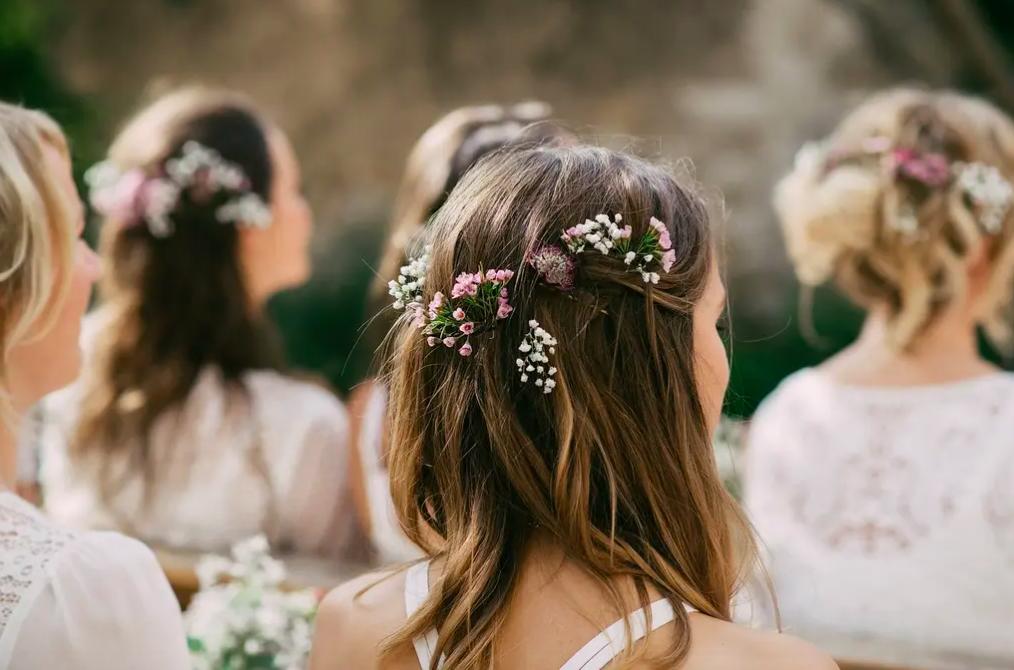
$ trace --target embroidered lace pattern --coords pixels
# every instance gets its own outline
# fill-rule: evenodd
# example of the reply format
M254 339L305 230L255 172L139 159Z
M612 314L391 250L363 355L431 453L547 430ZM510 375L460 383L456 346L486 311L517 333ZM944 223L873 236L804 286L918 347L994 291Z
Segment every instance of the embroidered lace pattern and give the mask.
M0 640L6 634L8 625L20 607L31 605L25 598L43 577L46 566L75 536L71 531L64 530L49 524L45 517L28 504L10 493L0 493Z

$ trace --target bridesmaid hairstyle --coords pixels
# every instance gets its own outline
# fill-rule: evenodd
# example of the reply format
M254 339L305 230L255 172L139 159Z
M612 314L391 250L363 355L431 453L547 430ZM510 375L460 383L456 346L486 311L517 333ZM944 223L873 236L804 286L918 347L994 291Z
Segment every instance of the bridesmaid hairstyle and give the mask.
M111 321L104 324L84 384L82 412L74 442L76 453L128 454L130 467L141 473L149 494L157 465L152 462L148 435L156 419L185 400L205 366L216 366L227 383L242 391L242 375L249 370L279 367L279 356L260 316L252 309L240 266L237 226L223 222L213 203L192 199L180 202L171 212L172 234L164 235L146 225L131 225L107 216L99 245L106 269L101 290ZM109 151L108 164L124 175L136 170L150 176L165 173L166 162L198 144L242 172L245 190L270 205L272 170L268 136L271 128L247 99L230 92L190 87L161 98L135 116L115 139ZM103 493L108 500L115 492L111 473L103 472Z
M987 101L952 92L899 88L877 93L847 116L827 139L801 150L793 170L777 185L775 200L791 258L801 283L812 286L831 280L862 308L884 305L890 310L889 339L897 349L906 349L965 286L966 270L962 260L984 240L990 262L990 276L978 319L993 343L1008 349L1013 343L1009 310L1014 272L1014 122Z
M497 635L503 627L525 548L536 528L557 540L608 592L618 613L626 611L610 577L624 575L634 578L642 604L647 606L649 584L676 605L678 634L664 661L677 664L689 652L690 630L681 602L719 619L730 620L730 599L755 560L756 550L747 521L719 479L695 377L692 313L704 290L714 256L707 206L694 189L665 169L625 154L591 146L509 146L486 156L467 172L430 223L432 245L418 304L430 304L437 291L464 295L471 280L462 271L486 270L488 282L509 283L509 307L501 303L495 328L473 336L467 353L428 341L417 311L407 309L394 328L386 378L390 386L392 490L398 517L409 538L445 564L427 601L386 644L387 653L432 629L440 631L433 663L443 655L446 667L491 667ZM547 275L532 267L534 253L561 240L561 232L603 213L621 214L635 241L650 235L653 217L664 223L676 257L662 261L668 270L648 281L616 255L582 254L573 284L547 286ZM518 351L528 351L534 320L560 341L552 353L552 394L518 374Z
M0 308L0 418L9 421L14 410L7 392L7 357L14 346L48 326L45 320L50 307L61 300L69 285L75 235L70 225L74 205L66 200L55 183L43 157L46 144L66 155L68 151L66 140L58 125L44 113L0 102L0 282L2 289Z

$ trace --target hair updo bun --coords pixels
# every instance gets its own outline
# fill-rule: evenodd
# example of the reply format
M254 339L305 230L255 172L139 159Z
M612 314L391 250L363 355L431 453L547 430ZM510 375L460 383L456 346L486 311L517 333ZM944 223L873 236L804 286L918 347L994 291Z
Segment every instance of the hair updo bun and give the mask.
M1014 125L1008 117L985 101L951 92L894 89L874 96L845 118L826 140L800 150L793 170L776 185L774 202L798 280L812 287L831 280L853 301L864 308L886 306L889 311L889 337L895 348L906 349L950 301L965 290L966 256L985 242L991 265L988 286L979 306L979 321L996 345L1009 347L1011 330L1006 317L1014 271L1014 187Z

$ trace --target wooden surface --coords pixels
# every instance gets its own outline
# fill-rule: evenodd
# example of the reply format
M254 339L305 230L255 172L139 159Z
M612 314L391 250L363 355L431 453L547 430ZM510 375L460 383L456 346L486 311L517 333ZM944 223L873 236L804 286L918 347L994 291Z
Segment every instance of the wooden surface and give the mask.
M291 589L314 588L326 591L368 570L370 566L354 564L340 564L330 559L310 556L292 555L275 556L286 564L287 576L285 585ZM195 568L201 557L207 554L153 548L158 560L179 602L182 609L186 608L199 586Z

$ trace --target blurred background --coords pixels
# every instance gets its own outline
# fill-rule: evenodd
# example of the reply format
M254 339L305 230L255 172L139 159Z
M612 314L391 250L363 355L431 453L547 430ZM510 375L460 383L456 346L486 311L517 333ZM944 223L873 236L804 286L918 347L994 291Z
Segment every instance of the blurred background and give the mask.
M134 0L0 0L0 97L47 110L67 127L79 172L98 159L121 122L137 107L173 85L198 82L223 85L249 92L290 135L303 166L306 192L316 214L315 276L307 286L275 298L270 308L294 367L320 374L346 392L364 375L372 351L358 341L366 315L365 298L406 155L419 134L444 112L459 105L537 99L551 103L556 119L592 140L672 162L688 156L717 203L724 202L727 272L732 303L734 364L728 412L745 417L786 374L823 359L850 340L858 329L858 314L829 292L814 295L813 325L818 337L801 335L800 297L785 258L770 202L771 189L801 143L827 132L844 112L873 90L892 84L919 82L981 93L1014 113L1014 4L1007 0L579 0L475 0L465 3L442 0Z

